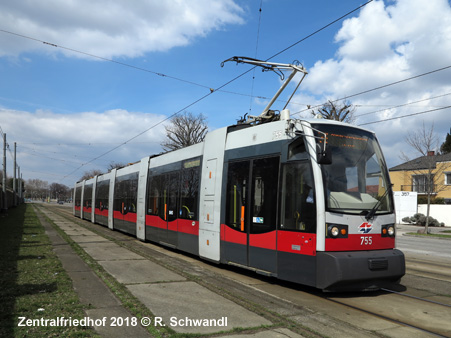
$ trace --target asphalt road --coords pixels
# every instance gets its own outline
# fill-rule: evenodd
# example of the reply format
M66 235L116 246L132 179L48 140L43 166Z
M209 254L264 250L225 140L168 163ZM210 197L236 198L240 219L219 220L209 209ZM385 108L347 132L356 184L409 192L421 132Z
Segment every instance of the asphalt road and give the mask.
M451 235L449 239L431 238L426 238L422 236L415 236L403 235L408 232L416 232L417 227L402 226L398 231L398 235L396 239L396 244L397 248L404 252L406 256L413 255L417 256L420 255L430 259L435 257L441 261L445 260L449 261L451 267ZM443 230L445 228L439 228ZM437 231L439 229L433 229Z

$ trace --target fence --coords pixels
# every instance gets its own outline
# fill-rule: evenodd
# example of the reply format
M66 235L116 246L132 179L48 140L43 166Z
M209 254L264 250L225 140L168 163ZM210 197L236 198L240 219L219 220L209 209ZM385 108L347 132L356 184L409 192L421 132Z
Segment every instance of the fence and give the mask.
M6 191L6 195L3 191L0 184L0 211L8 209L20 203L18 197L14 198L15 194L14 194L13 190L7 188ZM6 206L5 203L5 196L6 198Z
M445 226L450 226L451 228L451 205L434 204L430 204L430 216L445 224ZM419 204L418 207L418 213L422 213L422 214L426 215L427 211L427 204Z
M405 217L410 217L417 213L417 192L403 191L395 191L394 194L395 211L396 217L396 223L402 223L402 219Z

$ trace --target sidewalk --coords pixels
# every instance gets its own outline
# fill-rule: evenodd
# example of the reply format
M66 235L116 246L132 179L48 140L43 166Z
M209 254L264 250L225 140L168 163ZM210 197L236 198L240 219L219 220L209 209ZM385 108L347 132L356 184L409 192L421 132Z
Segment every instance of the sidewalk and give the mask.
M417 233L418 230L423 230L424 226L415 225L407 224L396 224L396 230L398 235L404 235L408 233ZM451 233L443 233L443 231L447 230L451 230L451 227L435 227L429 226L428 229L430 234L437 234L446 235L451 237Z
M131 313L123 307L119 300L116 298L110 290L91 269L74 251L70 246L45 219L40 212L36 212L39 219L53 245L53 249L73 282L73 286L79 297L81 303L89 305L93 308L86 311L86 315L95 321L104 317L123 317L132 317ZM135 337L150 337L147 331L143 328L139 326L127 328L123 327L97 326L94 329L101 335L107 337L124 337L128 335ZM61 222L58 226L62 228L64 227L69 228L71 227Z
M229 332L223 336L235 338L255 337L260 338L285 337L299 338L304 337L285 328L263 328L274 324L270 321L251 311L196 283L110 241L62 217L56 216L48 210L39 208L38 215L50 238L56 252L73 281L74 287L82 302L92 305L93 309L87 310L87 316L93 319L114 318L130 319L134 317L120 302L110 290L89 267L58 234L48 222L41 216L41 212L50 216L57 226L64 232L119 282L125 285L129 291L157 316L148 320L153 326L166 325L177 333L202 334L217 334ZM122 337L126 336L149 337L150 335L141 325L125 327L95 326L96 332L106 337ZM233 334L232 329L249 329L253 333Z

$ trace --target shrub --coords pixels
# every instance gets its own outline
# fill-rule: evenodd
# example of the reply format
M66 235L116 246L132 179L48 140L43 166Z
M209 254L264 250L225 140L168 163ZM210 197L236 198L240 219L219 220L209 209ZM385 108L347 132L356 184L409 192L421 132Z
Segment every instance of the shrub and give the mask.
M430 203L437 204L445 204L445 199L440 197L438 197L432 200L434 201Z
M404 222L409 223L417 225L425 226L427 217L424 214L418 213L416 214L415 214L411 217L406 217L401 220ZM429 216L429 221L428 225L430 226L439 227L443 227L445 223L441 223L433 217Z
M417 203L420 204L427 204L427 198L426 196L422 196L418 195L417 199Z
M436 197L438 198L431 198L431 204L445 204L445 202L444 198ZM427 204L427 196L418 196L417 199L417 203L420 204Z

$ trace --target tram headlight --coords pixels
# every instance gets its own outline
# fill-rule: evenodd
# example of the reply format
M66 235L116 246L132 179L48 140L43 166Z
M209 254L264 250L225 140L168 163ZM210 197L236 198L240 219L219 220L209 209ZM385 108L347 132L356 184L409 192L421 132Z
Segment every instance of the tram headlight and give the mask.
M339 227L333 226L330 231L330 232L333 237L337 237L338 236L340 232L338 228Z
M384 237L394 237L395 235L395 225L393 224L388 224L386 225L382 225L381 230L381 236Z
M348 236L348 227L347 225L335 224L327 224L327 237L332 238L347 238Z
M390 225L387 229L388 234L389 236L393 236L395 235L395 231L394 226Z

